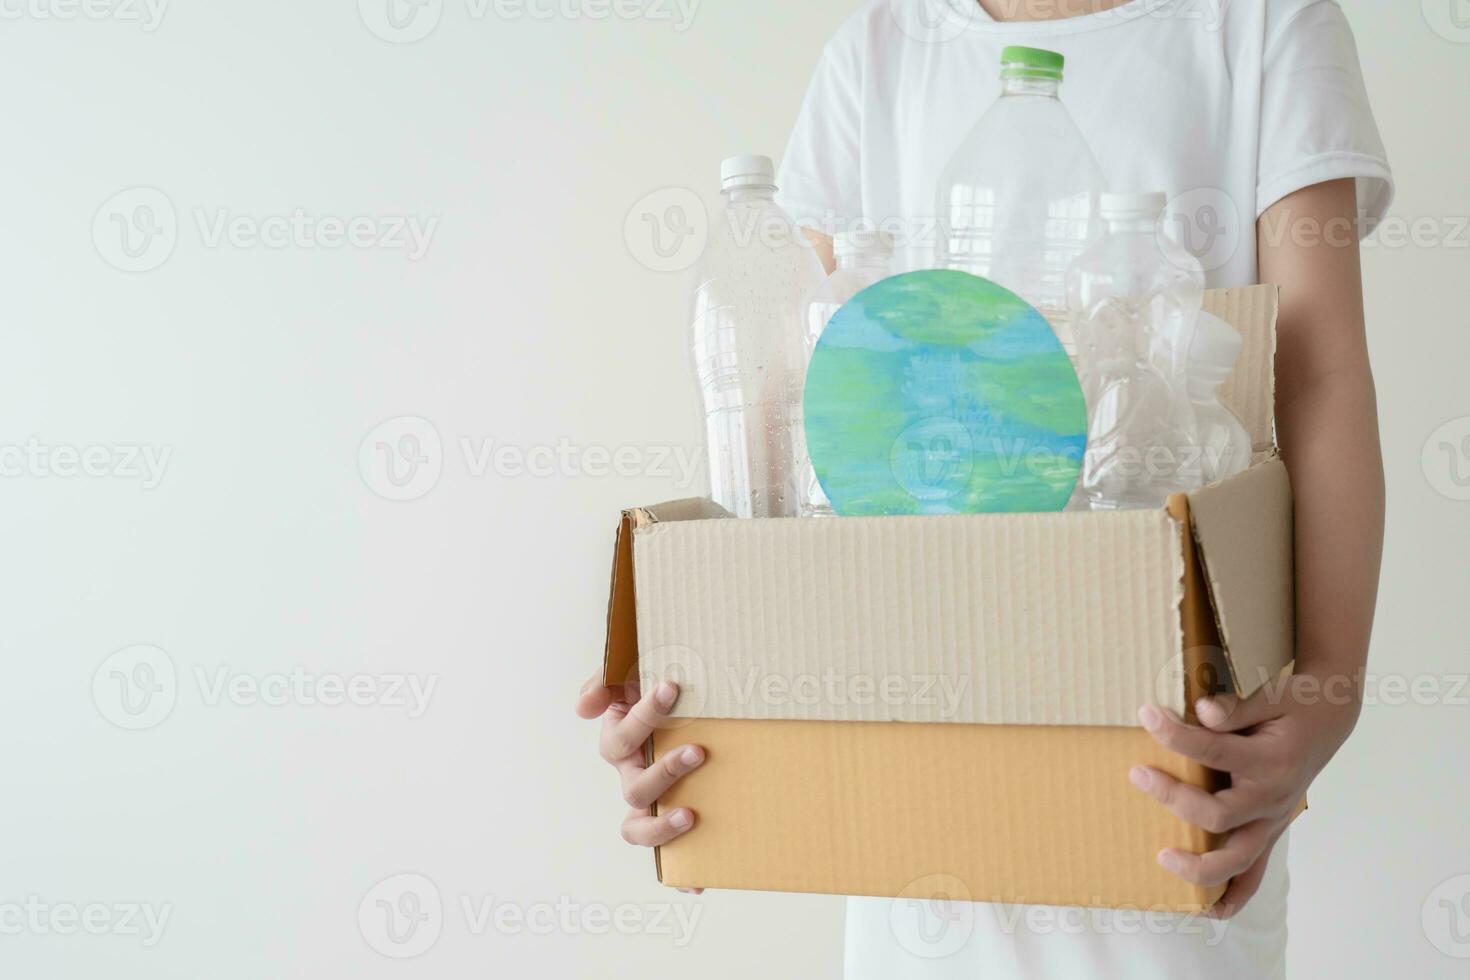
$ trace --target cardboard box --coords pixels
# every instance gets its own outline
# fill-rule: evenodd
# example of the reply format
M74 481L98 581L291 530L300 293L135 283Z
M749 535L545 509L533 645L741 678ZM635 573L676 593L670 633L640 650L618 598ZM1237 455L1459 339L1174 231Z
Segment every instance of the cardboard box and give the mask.
M1219 843L1130 786L1128 769L1143 762L1200 786L1219 788L1224 777L1159 747L1137 723L1137 708L1155 702L1189 717L1199 694L1229 687L1246 696L1289 666L1294 649L1291 497L1272 437L1275 287L1211 291L1205 306L1241 330L1246 348L1221 394L1253 435L1255 462L1245 473L1151 511L734 521L707 500L688 500L626 510L617 530L603 682L676 680L682 691L668 725L650 740L650 759L689 741L707 747L708 761L664 796L661 806L695 809L697 827L654 853L660 881L671 885L1199 912L1218 899L1224 888L1198 888L1162 870L1154 856L1166 845L1201 853Z

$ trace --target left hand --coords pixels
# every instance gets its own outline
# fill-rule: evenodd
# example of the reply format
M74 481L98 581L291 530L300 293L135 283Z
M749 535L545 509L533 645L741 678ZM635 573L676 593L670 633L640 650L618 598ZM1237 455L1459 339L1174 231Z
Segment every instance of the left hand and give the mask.
M1288 825L1309 785L1349 735L1356 722L1360 702L1352 685L1325 685L1309 675L1293 675L1284 682L1269 682L1244 701L1229 694L1200 699L1195 706L1200 726L1187 724L1169 710L1147 705L1138 712L1142 724L1162 746L1230 776L1230 786L1213 794L1141 764L1129 771L1131 781L1182 819L1207 831L1229 836L1219 849L1198 855L1170 848L1160 852L1157 859L1167 870L1202 887L1231 882L1221 900L1206 913L1214 918L1228 918L1240 910L1258 890L1273 846Z

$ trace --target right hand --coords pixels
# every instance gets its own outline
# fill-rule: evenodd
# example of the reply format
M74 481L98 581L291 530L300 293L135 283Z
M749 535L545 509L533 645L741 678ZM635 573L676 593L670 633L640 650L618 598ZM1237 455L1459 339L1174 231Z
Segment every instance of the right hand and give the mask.
M706 756L701 746L683 745L666 752L651 766L645 765L644 744L668 713L678 698L678 687L665 680L641 698L635 683L618 688L603 687L600 672L584 683L577 705L577 714L584 719L603 717L598 748L602 757L619 771L624 799L630 808L622 823L622 838L630 844L648 847L663 845L693 828L696 819L693 810L681 807L653 816L651 806L680 778L703 763ZM703 889L691 889L696 895Z

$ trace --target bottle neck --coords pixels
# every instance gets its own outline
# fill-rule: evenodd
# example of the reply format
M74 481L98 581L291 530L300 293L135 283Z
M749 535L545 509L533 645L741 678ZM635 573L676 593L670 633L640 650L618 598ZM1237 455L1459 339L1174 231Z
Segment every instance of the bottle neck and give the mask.
M773 201L776 190L774 185L753 185L726 189L722 192L728 204L735 204L759 201Z
M1001 97L1023 95L1049 97L1055 99L1059 96L1060 80L1047 78L1025 77L1001 77Z

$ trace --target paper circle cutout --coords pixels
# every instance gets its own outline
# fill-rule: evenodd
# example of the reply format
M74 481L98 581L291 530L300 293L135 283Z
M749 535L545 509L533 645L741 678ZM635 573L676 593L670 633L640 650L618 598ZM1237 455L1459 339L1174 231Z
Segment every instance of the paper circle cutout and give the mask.
M804 421L808 450L823 491L839 515L919 514L1058 511L1064 508L1077 482L1085 449L1087 421L1085 403L1073 366L1046 320L1021 298L989 280L954 270L924 270L890 277L860 292L834 314L816 345L805 384Z

